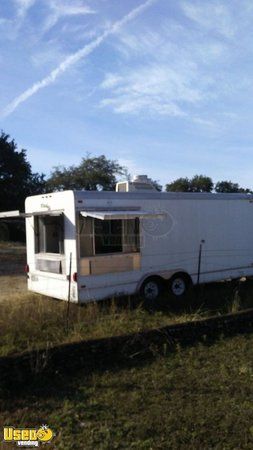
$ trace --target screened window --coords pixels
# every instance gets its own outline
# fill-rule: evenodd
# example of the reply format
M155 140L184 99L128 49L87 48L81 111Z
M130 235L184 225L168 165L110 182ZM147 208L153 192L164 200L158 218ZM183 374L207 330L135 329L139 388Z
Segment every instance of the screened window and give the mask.
M95 218L94 223L95 253L97 254L122 252L123 247L122 236L122 220L106 220L104 221L96 219Z
M35 241L36 253L49 253L64 254L64 220L62 215L60 216L43 216L35 217Z
M79 225L80 227L79 231L80 241L80 256L83 257L109 253L124 253L139 252L139 219L117 220L102 220L85 217L80 217Z

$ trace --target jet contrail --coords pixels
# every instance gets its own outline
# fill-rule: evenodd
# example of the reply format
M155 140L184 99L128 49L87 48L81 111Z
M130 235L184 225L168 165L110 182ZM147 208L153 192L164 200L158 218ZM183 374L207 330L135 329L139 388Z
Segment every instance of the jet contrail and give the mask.
M91 42L83 47L79 50L66 58L47 76L41 80L35 83L21 94L17 97L5 107L1 114L2 117L6 117L16 110L17 107L29 98L35 94L41 89L46 87L51 84L62 74L70 67L93 52L96 48L100 46L103 41L109 36L119 31L124 25L132 20L158 0L148 0L139 6L135 8L131 11L125 16L121 19L113 24L112 26Z

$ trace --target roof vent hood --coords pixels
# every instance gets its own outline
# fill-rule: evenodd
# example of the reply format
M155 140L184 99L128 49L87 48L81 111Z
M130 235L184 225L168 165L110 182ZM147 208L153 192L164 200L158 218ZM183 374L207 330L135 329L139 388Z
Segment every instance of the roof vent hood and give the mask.
M118 182L116 185L116 192L142 192L153 191L157 192L157 190L153 184L151 179L146 175L136 175L132 181L128 181Z

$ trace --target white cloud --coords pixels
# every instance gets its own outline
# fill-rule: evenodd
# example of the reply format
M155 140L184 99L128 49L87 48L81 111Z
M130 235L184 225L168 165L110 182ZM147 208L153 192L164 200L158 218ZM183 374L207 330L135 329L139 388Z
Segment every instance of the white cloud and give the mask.
M52 41L48 41L43 47L39 47L31 56L31 59L30 57L32 63L35 68L40 67L46 66L47 68L50 66L56 66L54 65L61 62L66 55L61 49L57 42Z
M189 61L201 60L206 63L212 62L218 58L223 59L224 54L227 50L227 45L214 37L209 37L197 35L191 28L184 26L166 18L160 25L159 32L148 28L142 29L137 32L130 34L123 31L120 34L120 41L115 43L115 48L120 52L122 56L128 59L139 58L150 60L165 61L169 62L178 61L178 59L185 60L189 65Z
M11 22L10 21L10 20L3 17L0 17L0 26L5 25Z
M0 17L0 28L4 28L4 33L1 39L8 39L14 41L17 37L21 27L22 27L30 9L36 4L36 0L11 0L15 8L14 16L8 18Z
M234 2L230 5L223 1L213 0L208 2L192 1L179 3L179 8L183 9L185 15L189 20L182 16L165 18L159 22L159 29L145 26L130 32L122 30L119 35L120 39L114 42L120 64L118 69L105 74L100 86L103 98L100 102L100 106L110 108L114 113L137 114L144 116L147 114L179 116L191 118L192 122L214 130L221 126L219 115L223 107L223 102L218 103L218 99L230 96L240 90L245 91L251 89L251 80L247 75L243 76L236 71L230 72L231 64L241 58L246 40L251 47L250 39L252 34L242 32L238 26L237 9ZM246 24L250 21L246 16L245 11L240 11L240 24ZM211 105L211 115L206 114L209 105Z
M127 69L123 65L123 69L116 73L108 72L99 87L106 93L100 103L100 107L110 107L115 113L168 115L173 116L187 116L189 107L197 107L214 95L209 88L214 84L214 80L204 68L211 61L220 59L223 55L224 48L215 42L205 42L202 46L192 38L191 34L172 23L163 22L158 33L147 29L141 29L130 35L125 32L120 32L120 43L115 45L121 56L127 56Z
M85 5L80 1L74 1L70 2L55 0L50 0L49 5L51 12L47 18L44 24L43 31L47 31L56 25L59 20L65 17L76 16L91 14L95 14L95 10L94 10L87 5Z
M18 106L34 95L40 90L55 82L58 77L60 76L76 63L85 58L104 42L107 37L118 32L126 24L145 11L149 7L158 0L146 0L145 2L132 10L121 19L113 23L110 28L91 42L66 58L47 76L40 81L35 83L12 101L2 112L2 117L5 117L15 111Z
M36 0L15 0L15 1L17 8L17 16L21 19L23 19L26 15L29 9L34 5L35 1Z
M198 1L194 2L184 2L180 5L186 17L187 17L202 27L203 27L210 31L215 31L227 38L231 38L234 36L236 29L235 21L233 19L230 11L226 4L217 1L203 2Z
M123 79L122 77L116 74L111 73L107 73L104 80L101 84L101 88L105 89L109 88L113 88L119 85Z
M186 114L181 107L179 103L198 103L202 98L201 90L196 87L192 87L192 80L194 77L194 71L190 72L189 69L185 74L166 65L155 64L136 68L132 71L126 73L124 77L116 74L111 74L107 75L101 85L102 89L112 89L112 95L102 100L101 107L111 106L114 111L118 113L131 113L136 114L143 111L151 113L158 113L162 115L183 116Z
M193 122L200 124L201 125L202 125L212 128L216 128L217 126L217 124L216 123L212 121L207 119L203 119L202 117L194 117L192 118Z

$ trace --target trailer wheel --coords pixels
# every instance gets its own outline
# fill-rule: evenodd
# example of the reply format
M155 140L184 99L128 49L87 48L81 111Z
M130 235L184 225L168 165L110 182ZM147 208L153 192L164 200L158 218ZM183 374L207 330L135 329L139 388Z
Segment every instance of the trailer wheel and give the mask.
M169 281L169 293L173 295L174 297L179 298L183 297L186 293L191 284L192 284L191 279L187 274L182 273L178 273L173 276Z
M145 280L142 285L140 289L140 293L142 297L144 297L145 300L152 301L157 299L161 293L163 288L162 283L159 277L150 277Z

